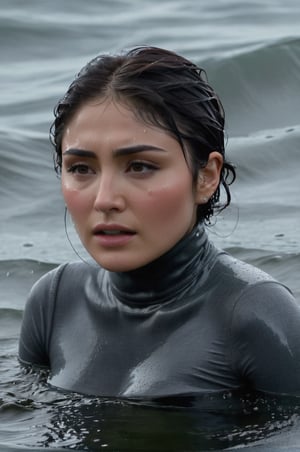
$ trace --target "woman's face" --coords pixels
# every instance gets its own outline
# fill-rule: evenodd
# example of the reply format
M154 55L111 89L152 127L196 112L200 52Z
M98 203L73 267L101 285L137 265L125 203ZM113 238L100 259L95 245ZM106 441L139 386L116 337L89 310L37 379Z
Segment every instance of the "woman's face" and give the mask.
M62 142L62 191L68 209L71 215L82 243L93 258L102 266L111 271L129 271L145 265L162 255L177 243L194 226L199 195L193 188L192 176L178 142L161 129L147 125L137 119L131 111L123 105L107 101L99 102L95 101L81 107L66 127Z

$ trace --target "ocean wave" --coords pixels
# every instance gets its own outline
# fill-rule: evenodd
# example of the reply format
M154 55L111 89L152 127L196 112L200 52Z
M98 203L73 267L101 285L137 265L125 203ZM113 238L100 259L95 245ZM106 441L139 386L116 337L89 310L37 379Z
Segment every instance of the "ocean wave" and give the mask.
M291 191L291 195L294 194L297 199L297 204L299 200L299 193L291 183L292 180L297 181L299 173L297 162L300 164L299 148L300 144L300 125L292 125L288 127L280 127L276 129L267 129L249 133L248 136L240 137L233 137L229 138L227 148L229 157L237 167L239 181L247 185L249 190L249 183L257 182L261 181L261 184L270 184L274 187L274 181L279 184L282 190L284 182Z
M263 130L288 128L299 123L300 110L298 97L296 94L299 90L300 46L300 39L285 39L270 43L265 43L253 51L245 52L236 56L228 55L209 63L208 68L209 80L217 90L223 102L225 109L229 136L246 136L252 133Z
M228 142L227 149L229 159L237 166L237 180L232 187L232 208L225 211L225 222L220 221L220 229L233 231L227 240L219 239L222 246L260 247L277 252L291 252L299 249L299 196L298 177L300 134L299 123L300 111L298 99L300 58L299 20L300 8L291 0L283 3L274 0L271 7L267 0L253 6L249 1L242 4L237 0L215 3L168 1L163 5L157 0L142 0L139 8L129 0L121 0L114 3L92 1L87 5L75 0L70 12L61 3L49 4L29 1L25 10L14 1L1 8L0 35L5 38L5 43L0 78L3 88L0 136L1 143L0 196L2 222L0 228L2 238L0 260L33 258L57 263L76 257L66 241L63 221L64 205L60 191L60 184L53 171L52 151L48 138L48 130L53 118L52 109L82 65L96 53L139 44L153 44L176 50L204 66L207 71L209 80L219 93L226 110ZM76 240L75 249L82 249Z
M0 318L3 322L3 327L5 330L8 326L8 320L13 324L15 320L19 319L19 313L23 311L24 307L25 301L31 288L35 281L41 277L45 273L58 265L56 264L45 262L41 262L29 259L17 259L15 260L0 260L0 276L1 286L0 309Z
M54 268L57 264L48 262L38 261L31 259L18 259L16 260L0 260L0 274L1 278L5 277L9 278L13 277L22 278L26 278L30 275L36 274L40 275Z

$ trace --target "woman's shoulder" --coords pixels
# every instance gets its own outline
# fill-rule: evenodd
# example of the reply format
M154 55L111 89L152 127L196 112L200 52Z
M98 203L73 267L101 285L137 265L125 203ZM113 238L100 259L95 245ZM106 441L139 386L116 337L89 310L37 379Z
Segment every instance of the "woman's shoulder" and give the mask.
M263 270L251 264L241 260L225 252L221 252L218 257L215 270L222 280L220 286L228 289L224 292L230 292L230 298L233 304L236 313L242 313L246 311L256 315L260 311L266 311L266 315L270 309L275 309L277 313L282 313L289 306L293 309L299 310L299 303L295 298L291 290L285 284Z
M275 303L276 299L280 304L285 299L289 300L294 298L289 288L265 271L251 264L241 260L225 252L220 252L216 260L213 272L215 281L217 278L216 286L219 287L222 294L227 293L232 303L247 301L248 306L255 303L264 304L271 302Z
M68 287L69 286L73 288L81 285L82 281L86 281L88 279L95 279L99 280L104 274L104 269L91 262L74 261L74 262L63 263L54 268L39 278L32 287L29 298L48 299L55 299L60 286Z
M259 284L267 282L277 282L275 278L263 270L226 252L223 251L218 254L216 265L222 268L222 274L226 277L230 277L234 280L239 281L246 286Z

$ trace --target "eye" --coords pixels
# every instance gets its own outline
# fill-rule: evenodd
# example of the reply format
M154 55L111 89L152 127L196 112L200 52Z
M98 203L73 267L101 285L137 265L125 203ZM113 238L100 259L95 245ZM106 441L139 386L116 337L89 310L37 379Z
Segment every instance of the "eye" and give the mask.
M92 169L89 166L85 164L72 164L66 171L73 174L84 175L93 173Z
M157 170L159 168L153 164L146 162L148 163L141 161L134 161L129 164L128 169L129 172L138 173L145 173Z

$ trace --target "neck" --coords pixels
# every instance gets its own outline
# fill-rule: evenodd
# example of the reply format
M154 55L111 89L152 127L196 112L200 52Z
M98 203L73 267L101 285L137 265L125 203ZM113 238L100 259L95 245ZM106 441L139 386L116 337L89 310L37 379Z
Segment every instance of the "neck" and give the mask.
M190 285L196 275L194 275L196 268L199 277L199 262L204 259L210 246L203 225L199 225L193 229L190 233L185 236L172 248L167 252L152 262L140 268L127 272L110 272L109 275L112 291L117 298L122 302L129 305L134 305L142 307L152 304L162 303L171 299L174 295Z

